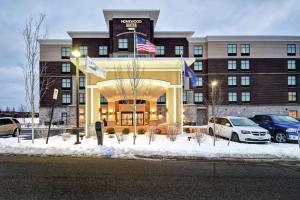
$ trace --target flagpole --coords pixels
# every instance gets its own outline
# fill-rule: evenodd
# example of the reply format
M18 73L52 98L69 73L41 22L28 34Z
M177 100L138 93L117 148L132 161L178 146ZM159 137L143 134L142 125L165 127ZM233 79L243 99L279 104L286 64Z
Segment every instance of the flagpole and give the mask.
M181 51L181 77L180 75L181 79L181 134L183 134L183 91L184 87L183 82L183 74L184 70L183 65L183 51Z

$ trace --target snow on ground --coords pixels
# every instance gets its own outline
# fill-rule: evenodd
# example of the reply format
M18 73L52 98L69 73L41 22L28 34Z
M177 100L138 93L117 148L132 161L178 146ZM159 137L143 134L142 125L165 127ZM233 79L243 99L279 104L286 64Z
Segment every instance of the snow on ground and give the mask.
M37 155L49 155L90 156L117 158L127 158L150 157L181 157L228 158L256 158L260 159L267 158L271 158L300 159L300 150L298 144L279 144L275 143L259 144L251 144L231 142L229 146L227 145L228 141L218 138L216 142L216 146L213 146L213 139L211 136L205 135L200 147L195 139L188 140L188 135L184 134L178 136L176 141L172 142L170 139L163 135L156 135L155 140L149 145L149 138L145 135L137 135L136 145L133 145L133 138L131 133L130 135L124 136L124 141L119 145L116 136L110 138L106 134L104 140L104 145L101 147L97 145L97 141L95 137L85 138L82 140L80 145L73 145L76 139L75 135L67 135L67 138L60 135L50 137L48 145L45 144L45 138L36 139L34 144L31 143L31 139L21 135L21 141L19 144L16 137L14 138L10 136L4 137L0 137L0 154L14 154Z

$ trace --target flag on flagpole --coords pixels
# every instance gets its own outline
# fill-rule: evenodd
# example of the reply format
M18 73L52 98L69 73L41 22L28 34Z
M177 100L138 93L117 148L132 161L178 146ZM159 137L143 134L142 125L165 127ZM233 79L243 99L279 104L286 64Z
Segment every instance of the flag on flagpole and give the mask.
M145 53L156 54L156 46L149 41L143 38L139 37L137 37L137 42L136 47L138 52Z
M187 77L191 79L192 87L196 87L197 85L197 78L194 72L188 65L184 60L184 64L185 72L184 70L185 77Z
M86 59L86 71L90 73L92 73L99 77L106 79L106 73L105 69L95 63L91 58L87 56Z

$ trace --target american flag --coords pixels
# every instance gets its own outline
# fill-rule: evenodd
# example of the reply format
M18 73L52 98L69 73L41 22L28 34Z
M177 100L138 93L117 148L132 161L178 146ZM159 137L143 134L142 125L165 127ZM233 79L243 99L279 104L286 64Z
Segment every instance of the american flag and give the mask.
M157 54L156 53L156 46L147 40L143 38L139 37L137 37L137 51L143 53Z

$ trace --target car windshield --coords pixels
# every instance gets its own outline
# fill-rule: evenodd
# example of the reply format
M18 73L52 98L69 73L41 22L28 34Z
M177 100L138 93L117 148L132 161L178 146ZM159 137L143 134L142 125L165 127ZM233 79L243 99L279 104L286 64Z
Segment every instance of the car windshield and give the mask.
M13 118L12 120L16 123L20 123L19 122L18 120Z
M272 116L273 121L277 123L298 123L300 122L295 119L289 116Z
M232 118L230 119L233 125L236 126L256 126L258 125L251 120L246 118Z

